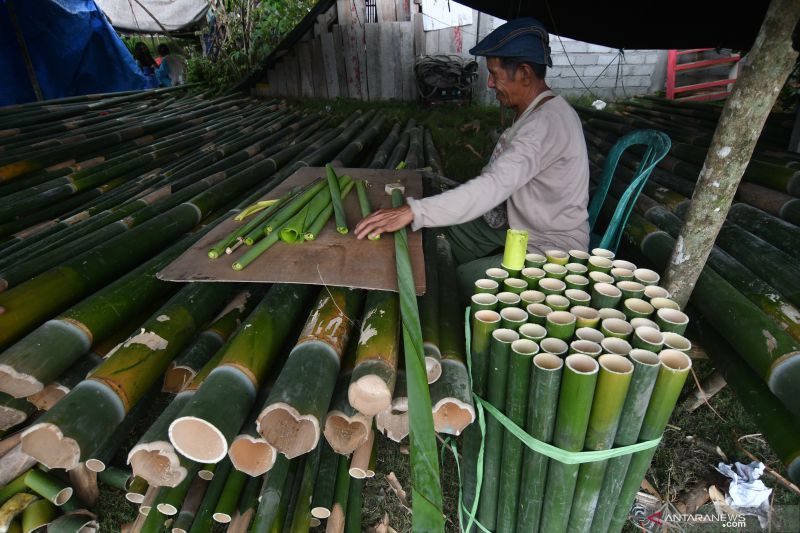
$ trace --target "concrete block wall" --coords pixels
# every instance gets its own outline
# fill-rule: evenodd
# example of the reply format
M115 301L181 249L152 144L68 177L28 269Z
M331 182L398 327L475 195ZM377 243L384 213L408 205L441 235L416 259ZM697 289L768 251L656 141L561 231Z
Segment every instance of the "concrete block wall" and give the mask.
M553 66L547 70L548 85L563 96L593 96L609 100L639 94L654 92L663 89L666 65L666 51L656 50L625 50L623 56L615 49L562 37L551 35L550 42Z

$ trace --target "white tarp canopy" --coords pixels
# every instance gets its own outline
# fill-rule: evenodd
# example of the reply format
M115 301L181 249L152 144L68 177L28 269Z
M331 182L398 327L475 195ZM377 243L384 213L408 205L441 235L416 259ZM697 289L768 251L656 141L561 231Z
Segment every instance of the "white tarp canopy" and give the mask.
M191 26L204 19L208 6L208 0L95 0L96 4L105 12L115 29L149 33L162 33L161 25L168 31L177 31ZM155 21L154 17L160 22L161 26Z

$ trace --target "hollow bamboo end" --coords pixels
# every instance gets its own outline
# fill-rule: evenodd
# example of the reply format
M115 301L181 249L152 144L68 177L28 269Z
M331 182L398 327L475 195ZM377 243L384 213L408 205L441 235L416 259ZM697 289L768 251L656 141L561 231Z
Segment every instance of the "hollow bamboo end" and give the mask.
M200 469L202 470L199 470L197 476L206 481L210 481L214 479L214 472L211 470L205 469Z
M170 516L177 514L178 510L175 506L167 503L159 503L156 507L158 511L165 515Z
M625 357L615 354L605 354L598 357L598 362L604 371L616 374L631 374L634 368L632 363Z
M27 397L27 400L39 410L46 411L50 409L71 391L62 385L55 383L51 383L36 394Z
M671 332L663 332L662 334L664 345L670 349L681 351L686 351L692 348L691 341L685 337L679 334Z
M279 402L270 405L262 411L257 420L257 429L267 442L290 459L309 452L313 450L319 440L320 432L319 421L313 415L301 415L294 407L285 403Z
M501 310L500 314L502 318L516 322L525 321L528 315L525 311L519 308L509 307Z
M542 351L552 354L559 354L564 353L568 350L568 346L566 342L560 339L554 338L544 338L539 344Z
M521 355L528 356L534 355L538 352L539 348L538 344L532 340L526 339L520 339L513 342L511 347L513 352Z
M455 398L444 398L435 404L432 409L433 413L434 428L436 432L449 434L457 436L470 424L475 420L475 411L473 406Z
M140 444L133 447L129 453L128 460L134 474L147 481L149 485L158 486L176 487L189 473L181 464L172 444L165 441L155 441L150 443Z
M24 411L8 406L0 406L0 430L5 431L25 421L29 417Z
M476 304L487 305L493 305L497 303L497 299L496 295L488 293L479 293L475 294L471 297L471 301Z
M229 514L225 513L221 513L215 512L212 516L213 520L216 522L224 524L230 523L232 518Z
M486 290L498 290L499 286L498 282L492 279L484 278L476 281L475 286L481 289Z
M504 328L500 328L491 332L494 339L500 342L507 343L511 343L519 339L519 335L516 331L509 329Z
M392 392L385 381L376 375L371 374L362 377L350 385L348 391L348 398L352 407L361 413L368 416L373 416L391 406Z
M331 510L324 507L315 507L311 509L311 515L315 518L322 520L322 519L326 519L331 516Z
M592 328L585 327L581 328L578 328L575 333L576 337L581 340L585 340L597 343L599 344L605 338L603 334L598 330Z
M575 322L577 318L573 314L567 311L553 311L547 315L547 320L553 323L560 325L567 325Z
M229 457L234 468L254 477L262 475L269 471L274 465L277 455L276 451L266 440L248 435L238 435L231 444L228 453Z
M70 500L74 492L73 487L65 487L56 494L53 500L53 503L58 506L64 505L66 503Z
M654 344L658 344L662 343L664 339L662 333L654 328L647 326L643 326L635 329L635 335L647 342Z
M561 369L563 367L564 361L559 357L550 353L540 353L533 357L533 364L537 367L543 370L553 371Z
M18 372L10 366L5 364L0 364L0 392L8 394L16 398L22 398L36 394L44 389L44 384L30 375Z
M662 350L659 354L660 361L663 366L673 371L680 371L689 370L692 366L692 362L688 355L680 351L672 349L668 349L666 350Z
M80 461L80 447L75 440L64 436L60 429L53 423L39 423L33 425L24 431L21 436L21 450L49 468L62 468L68 470L77 467Z
M675 324L688 324L689 318L686 314L681 311L674 309L665 307L658 310L657 315L663 320L670 323Z
M606 337L601 343L602 348L611 354L622 355L627 355L632 349L630 343L623 339L612 337Z
M398 443L402 441L409 433L408 403L406 398L395 398L392 402L391 408L385 410L375 416L376 427L388 438Z
M144 500L144 494L133 492L127 492L125 496L126 500L134 504L141 504Z
M227 441L222 433L215 427L207 421L193 416L179 417L170 424L168 434L173 446L179 453L192 460L203 463L216 463L223 459L228 451Z
M359 413L351 417L340 411L330 411L325 420L323 433L331 448L339 454L348 455L356 450L368 440L370 432L371 418Z
M162 391L176 394L182 391L192 380L196 374L194 370L188 367L175 366L170 368L165 374Z
M628 357L632 360L640 364L650 366L654 366L659 363L659 359L657 354L648 350L638 349L634 349L629 352Z
M495 311L489 310L480 310L475 313L474 318L478 321L489 324L496 323L501 321L501 317L499 313Z
M430 356L426 356L425 359L427 380L429 384L434 383L441 377L442 369L440 360L435 357Z
M599 370L599 364L595 359L587 355L581 354L568 355L565 361L565 366L573 372L578 374L589 375L597 373Z
M102 460L95 458L91 458L93 459L89 459L84 463L87 469L93 472L98 473L102 472L106 469L107 465Z
M366 471L360 468L357 468L351 467L348 472L350 476L351 477L355 479L363 479L367 478Z

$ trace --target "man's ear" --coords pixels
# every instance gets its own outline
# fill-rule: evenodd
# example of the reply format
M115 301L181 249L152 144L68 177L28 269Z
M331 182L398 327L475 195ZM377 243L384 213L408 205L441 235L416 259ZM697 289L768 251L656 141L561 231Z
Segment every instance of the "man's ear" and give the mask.
M535 77L533 70L530 65L526 64L522 64L517 67L517 73L520 82L527 86L533 84Z

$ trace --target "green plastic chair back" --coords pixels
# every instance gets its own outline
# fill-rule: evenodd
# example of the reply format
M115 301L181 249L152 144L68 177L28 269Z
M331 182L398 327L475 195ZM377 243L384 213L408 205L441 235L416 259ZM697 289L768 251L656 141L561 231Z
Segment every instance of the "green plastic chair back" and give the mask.
M623 136L612 148L606 159L600 184L593 196L589 208L589 224L591 233L601 211L617 167L618 162L625 150L633 146L641 145L645 146L645 153L634 176L619 202L603 237L594 245L616 252L623 232L633 208L653 169L668 152L671 146L670 138L664 133L656 130L636 130Z

